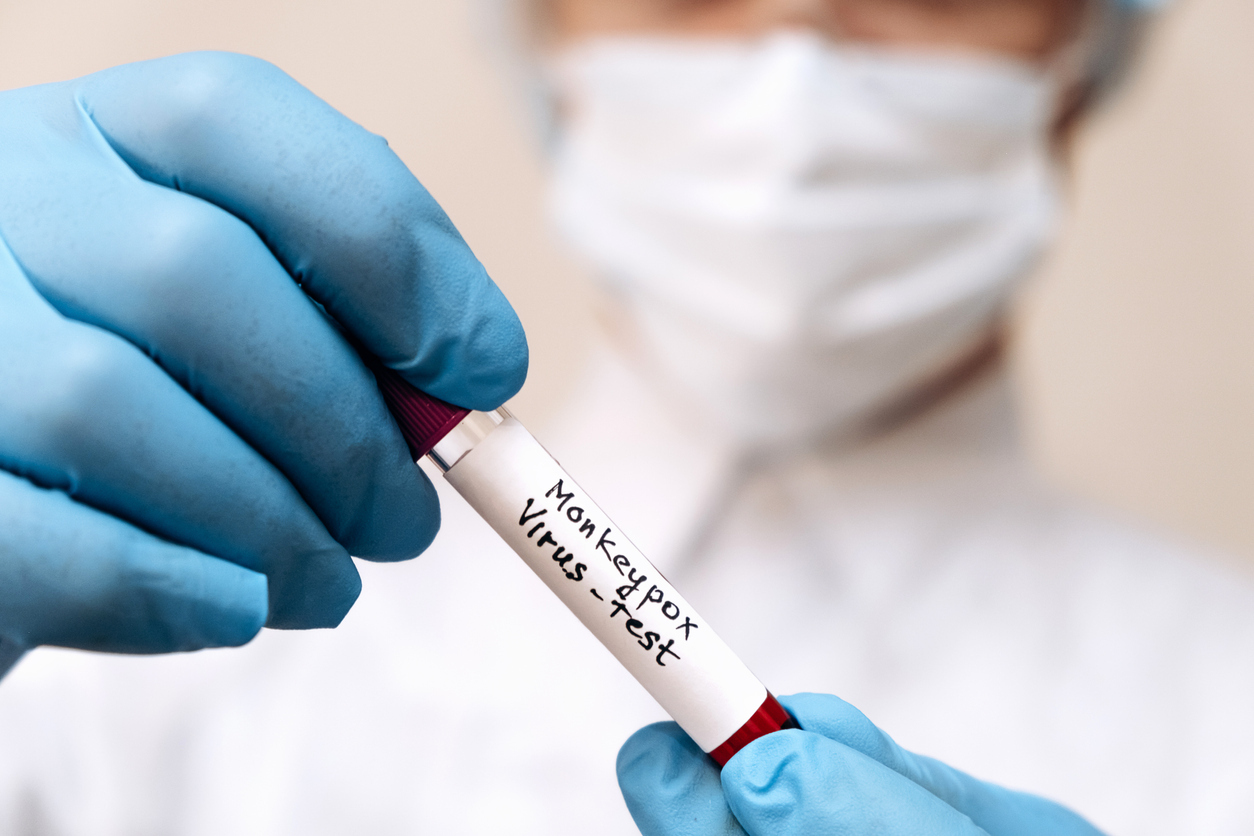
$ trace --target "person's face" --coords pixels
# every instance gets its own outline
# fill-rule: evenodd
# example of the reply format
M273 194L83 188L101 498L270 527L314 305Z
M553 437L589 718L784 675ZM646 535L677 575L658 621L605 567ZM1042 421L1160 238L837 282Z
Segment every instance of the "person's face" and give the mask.
M1085 0L547 0L553 33L559 43L606 35L659 35L749 37L779 28L809 28L838 40L906 47L952 48L997 54L1029 60L1040 60L1048 57L1077 32Z
M607 281L616 303L607 321L663 389L705 409L708 418L747 445L788 445L828 431L921 412L997 356L998 310L1048 237L1056 210L1056 182L1044 141L1052 137L1054 153L1065 150L1071 90L1047 62L1076 37L1093 0L535 0L546 4L534 34L553 51L552 93L556 126L553 209L558 225ZM963 60L952 51L1008 60Z

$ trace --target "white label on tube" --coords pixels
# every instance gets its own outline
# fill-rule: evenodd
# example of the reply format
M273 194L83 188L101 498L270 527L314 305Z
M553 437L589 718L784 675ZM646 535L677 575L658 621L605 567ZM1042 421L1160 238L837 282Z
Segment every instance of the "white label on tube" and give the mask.
M712 751L741 727L762 704L768 693L762 684L518 421L511 418L502 423L445 474L448 481L632 674L704 751Z

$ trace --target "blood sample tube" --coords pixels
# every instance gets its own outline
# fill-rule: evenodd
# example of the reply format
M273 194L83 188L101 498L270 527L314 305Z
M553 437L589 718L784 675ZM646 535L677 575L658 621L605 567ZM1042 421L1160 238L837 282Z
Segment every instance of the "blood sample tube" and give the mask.
M504 407L491 412L469 411L429 397L383 366L372 364L379 386L416 460L426 455L444 474L446 479L648 691L693 740L721 766L750 741L777 730L797 727L795 721L689 604L517 420Z

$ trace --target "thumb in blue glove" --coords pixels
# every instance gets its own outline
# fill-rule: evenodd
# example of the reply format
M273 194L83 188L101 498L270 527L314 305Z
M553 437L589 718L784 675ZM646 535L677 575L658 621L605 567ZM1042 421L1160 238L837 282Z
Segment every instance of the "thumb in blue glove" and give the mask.
M82 79L0 93L0 668L18 647L51 644L108 651L153 653L244 643L262 627L333 627L353 604L361 585L350 555L376 560L406 560L429 545L440 523L434 488L414 464L355 343L428 393L470 408L495 408L522 385L528 358L518 318L438 205L382 140L344 117L269 63L238 55L201 52L113 68Z
M722 770L673 723L659 723L640 730L627 741L618 757L619 783L631 814L645 836L817 836L821 834L879 834L891 836L1100 836L1099 831L1079 816L1047 799L985 783L935 760L905 751L848 703L829 695L802 694L779 699L803 729L778 732L754 741L734 756Z

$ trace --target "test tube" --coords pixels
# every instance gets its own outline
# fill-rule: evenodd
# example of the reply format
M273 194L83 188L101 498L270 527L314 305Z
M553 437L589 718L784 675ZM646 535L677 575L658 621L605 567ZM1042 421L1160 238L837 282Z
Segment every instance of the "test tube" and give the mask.
M640 683L698 745L721 766L749 742L777 730L798 727L794 720L712 629L557 462L505 408L484 412L467 410L430 397L380 365L372 364L379 386L416 461L426 455L443 473L445 478Z

